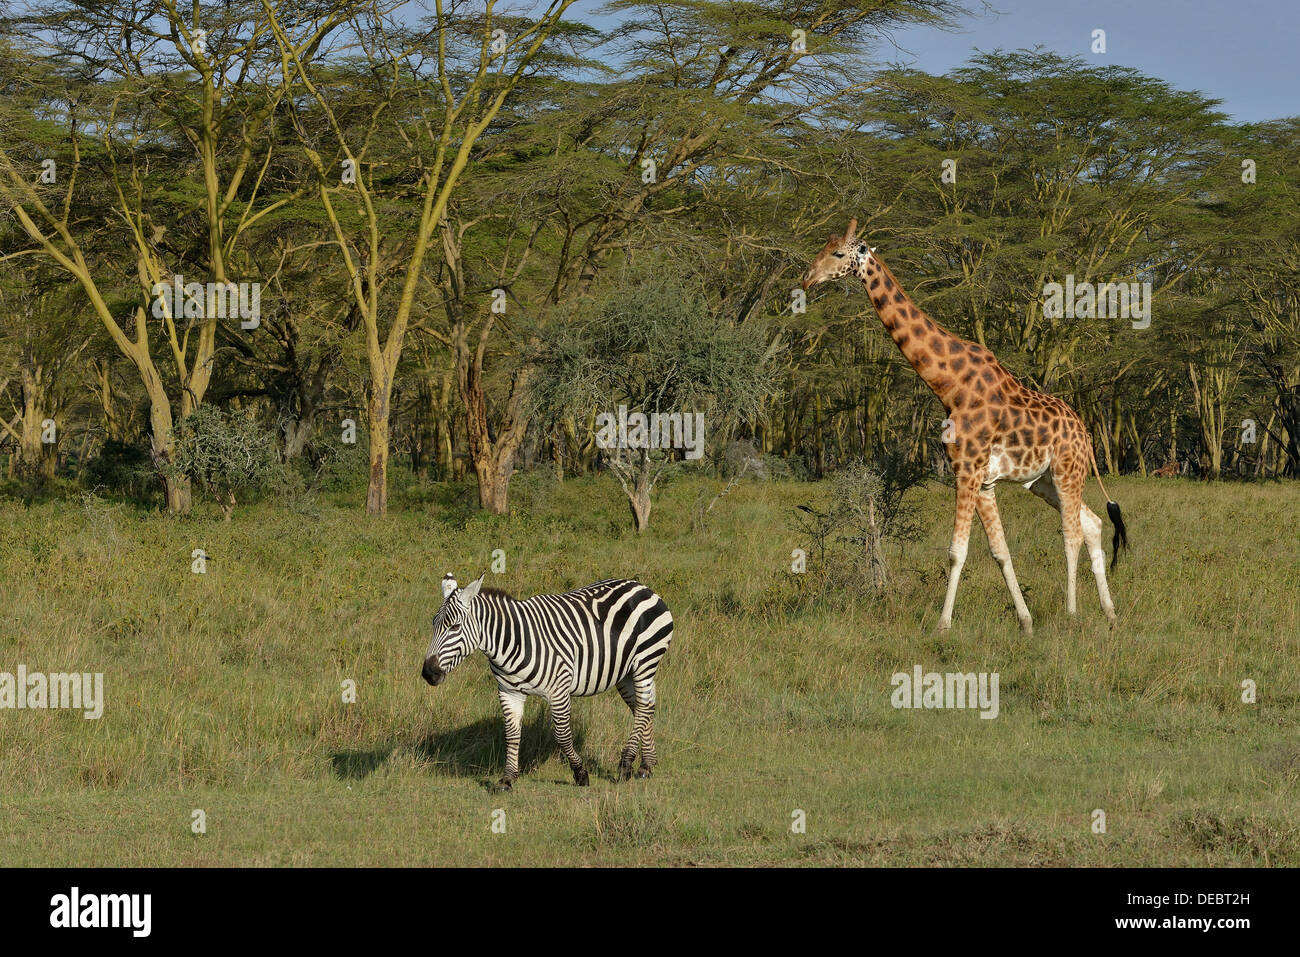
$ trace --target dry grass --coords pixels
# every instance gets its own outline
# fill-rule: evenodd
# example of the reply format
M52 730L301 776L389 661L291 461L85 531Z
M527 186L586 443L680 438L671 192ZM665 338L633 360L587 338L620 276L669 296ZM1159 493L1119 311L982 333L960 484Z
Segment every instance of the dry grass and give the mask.
M936 636L951 494L939 485L922 493L930 535L897 562L898 589L886 599L814 594L810 577L790 576L790 509L823 494L818 485L743 483L713 511L708 529L691 531L691 509L705 479L683 479L663 491L646 537L631 535L621 494L607 478L554 483L530 474L515 482L515 514L502 520L470 510L463 487L404 488L389 519L369 522L352 507L321 505L313 517L268 504L243 507L228 526L214 509L183 521L102 504L0 502L0 671L104 671L108 704L99 722L62 712L0 711L0 857L10 864L475 864L1300 865L1297 636L1300 632L1300 555L1292 485L1210 486L1181 481L1107 480L1128 515L1135 548L1112 579L1122 626L1106 630L1089 579L1080 579L1080 618L1064 615L1063 557L1053 514L1017 488L1001 493L1004 523L1037 631L1021 637L1000 577L977 532L951 633ZM496 547L507 551L507 572L495 582L518 594L555 591L613 575L637 576L667 598L679 627L660 679L660 768L652 781L615 784L612 775L629 718L616 694L578 703L578 744L592 767L592 788L576 789L552 745L543 703L529 699L523 754L526 775L511 796L485 790L503 764L500 717L485 661L471 660L435 691L417 676L442 573L486 570ZM1002 716L989 722L968 711L894 711L889 676L918 664L929 670L998 671ZM192 549L209 553L208 574L190 573ZM190 833L192 809L207 812L207 834ZM1240 682L1257 682L1259 703L1242 704ZM341 682L356 680L359 703L342 703ZM1107 834L1092 834L1090 813L1106 810ZM791 833L794 810L806 813L807 833ZM497 808L505 811L505 834L491 830Z

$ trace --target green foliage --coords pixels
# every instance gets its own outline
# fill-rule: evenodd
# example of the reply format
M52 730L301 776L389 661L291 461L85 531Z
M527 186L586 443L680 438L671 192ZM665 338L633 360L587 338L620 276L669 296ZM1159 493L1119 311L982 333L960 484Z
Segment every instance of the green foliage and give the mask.
M97 454L86 463L82 476L82 484L92 492L105 491L138 500L157 487L157 474L148 451L137 444L107 439Z
M903 546L919 539L922 529L914 499L907 494L925 482L925 471L895 456L883 459L876 467L857 460L836 471L829 481L829 505L823 511L805 504L793 510L792 526L814 550L816 560L808 571L820 588L868 588L880 595L891 585L890 562L886 550L888 546L901 553Z
M274 437L249 414L241 412L225 412L213 406L201 406L182 421L177 439L174 459L170 465L172 471L197 483L212 493L228 520L236 502L236 493L265 490L279 473Z
M592 411L609 412L621 404L643 413L700 412L712 423L754 420L762 400L774 388L768 364L772 354L762 322L739 324L729 321L704 294L695 278L675 271L662 261L642 270L623 271L607 284L576 322L555 326L549 331L533 393L534 405L544 413L584 414Z

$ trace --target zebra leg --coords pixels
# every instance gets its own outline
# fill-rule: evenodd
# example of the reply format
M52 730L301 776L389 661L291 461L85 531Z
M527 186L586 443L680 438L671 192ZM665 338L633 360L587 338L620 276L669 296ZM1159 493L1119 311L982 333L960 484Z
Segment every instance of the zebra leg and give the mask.
M571 699L566 692L563 696L558 695L552 696L550 700L555 736L562 752L570 764L575 783L579 786L587 786L589 782L588 772L584 769L581 759L573 745L571 722Z
M506 766L504 775L497 786L497 791L511 791L513 784L519 775L519 752L526 695L519 691L499 689L499 697L505 724L506 752Z
M634 715L634 734L639 734L641 745L641 764L636 776L640 778L649 778L657 761L656 749L653 738L653 721L656 704L656 694L653 676L637 680L635 686L637 706Z
M620 695L629 708L633 715L634 722L631 734L622 752L618 770L620 780L629 780L632 776L632 770L639 750L640 734L636 724L637 700L634 677L629 675L617 683L617 689Z

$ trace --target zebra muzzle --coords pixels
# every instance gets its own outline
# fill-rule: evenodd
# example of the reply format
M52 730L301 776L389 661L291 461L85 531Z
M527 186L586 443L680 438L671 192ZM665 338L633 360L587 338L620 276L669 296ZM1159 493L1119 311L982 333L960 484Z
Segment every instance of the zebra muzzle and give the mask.
M422 676L427 683L432 686L437 686L445 678L447 673L442 669L438 665L433 659L426 659L422 671Z

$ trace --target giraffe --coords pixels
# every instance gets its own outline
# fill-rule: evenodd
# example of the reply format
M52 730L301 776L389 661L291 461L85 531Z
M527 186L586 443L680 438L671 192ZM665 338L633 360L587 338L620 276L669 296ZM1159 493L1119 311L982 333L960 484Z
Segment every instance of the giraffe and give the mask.
M1067 612L1076 615L1076 575L1079 547L1086 542L1103 612L1112 627L1117 618L1107 582L1101 519L1083 503L1083 491L1090 468L1107 500L1107 513L1114 527L1112 569L1121 547L1127 547L1127 533L1119 507L1104 491L1090 438L1081 417L1061 399L1027 388L1005 369L986 347L954 336L917 307L872 247L855 238L857 221L853 219L843 237L831 236L802 279L802 289L851 274L861 280L883 325L912 367L941 401L946 411L944 444L956 481L956 506L946 595L938 624L939 631L950 629L960 575L966 558L973 515L979 514L993 556L1002 571L1023 632L1032 634L1032 617L1019 588L993 492L998 481L1015 481L1058 510L1061 516L1067 566Z

